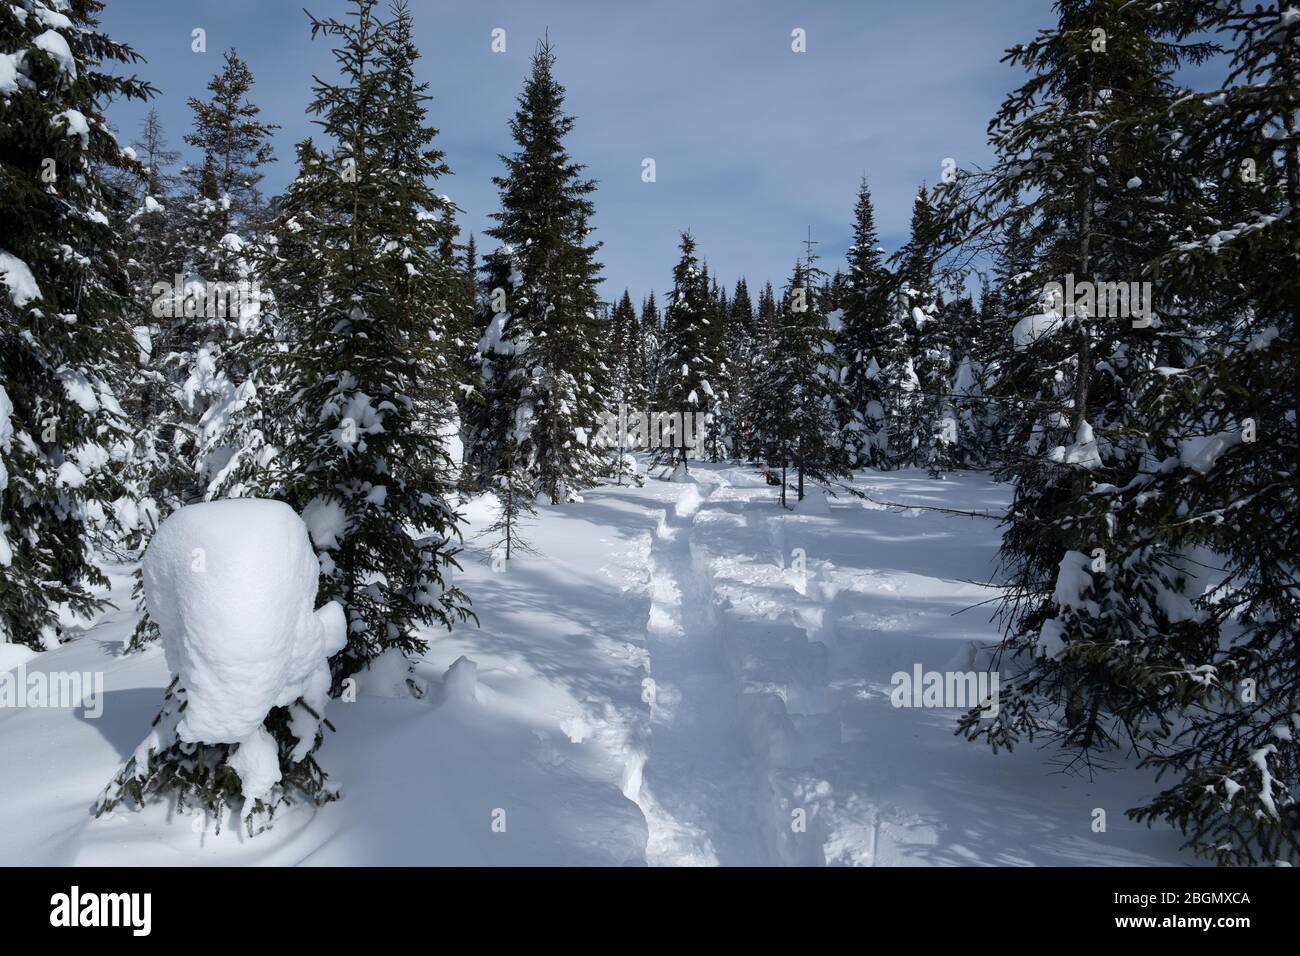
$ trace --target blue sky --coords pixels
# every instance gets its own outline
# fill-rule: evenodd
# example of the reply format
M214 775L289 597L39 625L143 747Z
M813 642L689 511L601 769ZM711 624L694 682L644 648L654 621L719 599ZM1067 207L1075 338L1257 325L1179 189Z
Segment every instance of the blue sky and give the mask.
M549 29L570 114L578 119L568 146L598 182L595 223L605 269L604 298L615 298L626 285L636 298L669 288L679 232L690 227L713 272L730 286L743 273L753 286L784 281L810 227L828 271L843 263L858 178L869 176L884 245L891 251L905 241L912 196L921 181L936 182L946 156L962 164L988 162L984 128L1004 95L1022 78L999 60L1005 48L1053 22L1050 0L943 0L925 3L869 0L411 0L420 52L419 76L431 84L430 114L454 174L438 186L463 209L462 223L480 235L497 203L491 176L500 172L498 153L512 149L507 126L536 40ZM306 114L313 74L334 75L327 40L311 41L303 5L319 16L342 14L344 0L107 0L104 28L148 59L136 71L161 91L155 101L174 147L189 153L180 139L191 122L185 99L203 95L224 49L235 46L258 80L253 95L267 120L282 125L275 142L279 162L265 169L267 194L280 190L292 173L292 144L316 131ZM108 114L126 142L134 138L147 106L115 103ZM206 29L207 53L191 52L191 30ZM791 30L806 30L807 53L791 52ZM506 30L507 53L490 52L491 32ZM657 182L641 182L642 159L656 160Z

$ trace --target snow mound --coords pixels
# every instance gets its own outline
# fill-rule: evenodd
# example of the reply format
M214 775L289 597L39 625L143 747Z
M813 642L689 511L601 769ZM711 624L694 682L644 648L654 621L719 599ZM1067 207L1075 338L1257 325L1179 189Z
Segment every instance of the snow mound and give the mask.
M640 464L634 454L630 453L624 453L621 457L620 462L620 466L622 474L633 476L638 475L642 473Z
M1185 440L1179 442L1179 456L1182 464L1206 475L1214 466L1219 457L1242 441L1241 432L1229 431L1213 435L1203 436Z
M1060 316L1049 313L1026 316L1018 321L1013 328L1012 334L1015 351L1021 351L1028 348L1041 339L1051 335L1063 325L1065 320Z
M77 77L76 61L65 38L54 29L48 29L33 40L32 45L36 48L41 50L55 60L61 72L74 81Z
M8 253L0 252L0 281L8 287L9 296L14 305L21 308L33 300L42 298L42 294L27 264L22 260Z
M824 489L815 484L810 484L805 487L804 498L795 503L794 510L802 514L817 515L830 515L829 503Z
M19 79L20 74L18 69L19 59L16 54L6 53L0 53L0 94L5 96L17 92L19 88Z
M445 673L441 687L440 704L453 706L471 704L476 701L478 679L477 674L477 664L466 656L462 655L455 660Z
M326 550L338 548L346 536L349 524L349 518L341 503L336 499L317 496L303 509L302 518L317 549Z
M1103 462L1101 457L1099 444L1089 423L1083 420L1076 431L1076 442L1068 446L1057 446L1049 455L1050 459L1059 463L1076 465L1085 469L1092 470L1102 467Z
M685 485L683 491L674 504L673 509L677 517L683 519L690 519L697 513L705 498L700 492L698 483L692 478L690 483Z
M416 682L412 662L400 649L393 648L383 653L369 663L369 667L353 675L357 694L361 696L392 698L409 698L423 694L423 686Z
M167 665L187 692L188 705L176 729L182 742L245 743L250 751L258 750L255 738L268 711L302 697L318 714L322 712L331 686L327 658L346 644L346 630L342 608L333 601L315 610L319 566L302 519L285 503L252 498L194 504L177 509L158 529L142 562L147 609L161 632Z
M23 645L0 642L0 673L18 668L37 656L36 652Z

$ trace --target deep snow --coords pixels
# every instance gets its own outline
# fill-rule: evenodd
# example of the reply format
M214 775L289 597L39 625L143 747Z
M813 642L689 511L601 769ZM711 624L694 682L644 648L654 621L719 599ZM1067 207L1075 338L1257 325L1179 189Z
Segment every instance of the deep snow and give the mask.
M330 701L330 732L317 757L344 798L317 810L300 805L277 813L273 830L252 838L229 820L217 836L210 820L173 818L165 806L93 819L93 800L148 730L169 675L161 650L121 656L132 627L129 567L113 576L117 606L65 645L37 656L0 654L0 668L104 672L104 715L93 721L77 710L0 708L0 864L700 864L753 865L1188 864L1176 832L1134 825L1122 817L1155 783L1130 767L1092 779L1058 774L1049 754L1026 748L998 756L952 735L957 710L894 708L888 696L894 671L975 669L974 645L997 638L989 604L998 530L994 521L910 508L902 510L844 496L782 513L761 476L747 468L699 464L688 481L601 488L562 508L542 508L523 534L538 551L494 573L487 544L471 537L492 519L489 499L466 502L469 544L459 582L473 598L482 626L429 634L431 651L415 668L423 699L408 696L399 672L381 669L361 679L357 702ZM878 501L998 513L1010 490L968 472L937 482L914 472L859 473L854 484ZM1107 811L1106 833L1092 830L1097 808Z

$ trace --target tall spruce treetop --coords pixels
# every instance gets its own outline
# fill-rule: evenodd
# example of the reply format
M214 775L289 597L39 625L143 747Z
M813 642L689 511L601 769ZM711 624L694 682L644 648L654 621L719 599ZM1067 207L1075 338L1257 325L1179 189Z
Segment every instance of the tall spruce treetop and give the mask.
M248 339L262 321L261 303L250 255L263 209L257 186L263 164L274 161L270 140L276 126L260 121L260 108L249 99L254 77L233 49L225 54L222 68L209 82L210 100L189 99L194 125L184 141L199 150L200 163L183 171L188 191L178 199L176 266L184 271L186 294L196 296L197 302L175 301L160 320L156 359L171 382L171 403L160 416L162 427L173 435L172 450L188 478L175 496L186 501L218 495L222 469L231 460L233 436L227 430L250 364Z
M596 286L601 268L595 257L600 244L591 241L594 181L582 177L584 167L569 156L564 141L575 121L563 112L564 89L554 76L555 54L549 41L541 41L532 57L532 68L509 126L518 150L501 158L506 172L493 180L500 193L500 208L488 233L502 244L487 259L485 273L489 292L500 289L505 311L493 313L500 327L489 334L498 354L520 363L523 370L511 383L494 380L508 391L490 396L497 413L511 418L525 465L554 504L570 500L583 487L593 485L606 464L591 443L600 419L605 378Z
M939 232L939 222L928 188L922 183L914 199L911 217L909 241L896 256L904 291L909 297L913 305L928 305L933 295L933 280L935 259L934 248Z
M741 334L748 336L751 332L754 315L754 308L745 278L741 277L737 281L730 305L732 323L737 326Z
M114 393L136 350L130 335L130 294L122 252L123 223L114 221L101 170L130 164L102 117L106 103L117 97L145 99L154 91L138 79L119 75L117 65L137 63L139 55L96 29L102 4L91 0L68 4L28 0L0 5L0 59L11 67L0 76L0 207L5 225L0 240L0 642L18 642L38 649L58 642L60 605L85 615L103 605L89 588L106 583L92 552L104 519L123 495L110 464L129 445L128 424Z
M260 120L260 108L249 99L254 80L249 67L233 49L225 51L222 69L208 82L209 100L191 97L187 102L194 116L194 129L184 137L186 143L200 151L201 165L186 170L191 192L185 233L196 259L194 265L209 281L231 281L239 277L221 240L229 234L241 231L245 224L262 213L263 203L258 186L263 177L261 166L275 161L270 137L278 127Z

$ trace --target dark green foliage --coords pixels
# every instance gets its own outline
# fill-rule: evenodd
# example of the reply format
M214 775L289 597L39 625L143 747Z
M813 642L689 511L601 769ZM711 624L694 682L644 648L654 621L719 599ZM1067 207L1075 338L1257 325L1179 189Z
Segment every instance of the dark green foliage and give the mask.
M782 481L779 498L783 507L787 502L786 471L795 471L797 498L804 498L806 479L825 484L848 473L848 456L838 437L836 409L843 399L824 309L824 296L818 280L824 275L810 263L798 262L786 288L767 343L754 409L755 435L767 466L781 471Z
M153 720L151 736L125 763L97 800L94 814L99 817L120 807L136 810L155 800L169 800L176 815L203 814L205 828L210 817L215 832L219 833L227 812L239 807L243 823L250 837L271 827L276 809L300 799L318 806L337 800L339 794L325 783L327 777L313 756L323 741L323 732L318 732L308 754L299 760L292 759L298 743L292 732L291 709L308 707L301 699L289 707L274 707L262 725L278 744L282 776L269 801L258 799L252 807L243 806L242 783L229 761L238 745L226 744L186 743L176 738L175 725L186 704L186 693L175 678L166 690L162 710Z
M608 464L594 442L608 389L608 371L601 355L601 325L597 313L598 245L590 242L593 182L582 178L583 167L572 160L563 144L575 121L563 113L564 89L554 77L555 54L548 41L539 44L510 126L518 150L501 158L507 172L493 179L500 192L500 210L492 215L496 225L487 233L502 244L488 256L483 273L487 307L481 413L473 424L471 441L480 485L493 484L509 456L533 478L535 486L556 505L571 500L608 470ZM517 445L517 454L506 447L511 440Z
M114 394L123 394L135 357L123 222L114 220L117 202L104 182L104 169L131 166L101 117L104 103L119 97L145 99L153 90L119 69L139 61L138 54L96 29L101 3L83 0L67 8L71 26L52 31L69 47L70 63L34 45L35 38L51 28L35 11L57 15L42 4L5 4L0 10L0 53L23 55L16 91L0 97L0 201L5 227L0 243L6 278L0 286L0 510L5 526L0 538L0 639L40 649L59 640L58 605L87 616L105 605L90 589L106 583L93 551L117 525L114 503L128 496L110 456L115 448L130 447L132 426Z
M328 153L306 142L299 150L300 172L282 199L273 229L279 239L262 265L277 306L276 332L293 346L273 357L277 381L270 418L279 451L270 466L269 485L297 511L342 508L347 528L335 542L316 542L322 563L320 601L338 600L349 619L348 646L331 662L336 686L389 648L417 654L427 646L420 629L433 624L448 628L470 615L464 594L448 580L455 564L458 517L445 500L457 478L439 433L454 411L448 353L444 345L465 285L458 266L440 253L454 237L453 206L433 189L433 181L449 172L425 119L426 87L413 81L414 49L409 12L399 4L391 21L379 20L373 0L354 0L347 20L312 20L312 31L335 40L341 83L318 81L310 108L326 136Z

